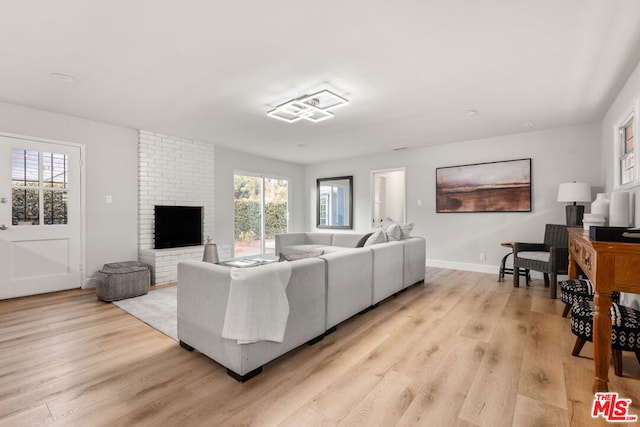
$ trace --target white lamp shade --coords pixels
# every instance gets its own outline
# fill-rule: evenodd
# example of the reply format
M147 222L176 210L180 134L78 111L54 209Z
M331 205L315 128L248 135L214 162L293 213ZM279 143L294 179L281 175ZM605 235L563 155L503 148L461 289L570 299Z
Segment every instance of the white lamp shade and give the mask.
M577 182L571 182L569 183L561 183L559 187L557 199L558 202L591 202L591 189L589 183Z

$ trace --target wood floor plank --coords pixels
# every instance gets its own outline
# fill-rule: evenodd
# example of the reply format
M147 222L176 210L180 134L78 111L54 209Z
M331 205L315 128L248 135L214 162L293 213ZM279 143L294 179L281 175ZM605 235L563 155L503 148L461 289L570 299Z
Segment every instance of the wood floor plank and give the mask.
M474 379L479 366L485 355L487 344L463 337L458 337L445 356L433 370L424 372L424 377L416 379L417 388L416 397L411 403L399 421L397 425L409 427L419 425L427 425L435 420L441 425L445 426L462 424L459 418L460 410L466 398L466 392L470 387Z
M308 406L305 406L285 420L285 421L279 424L280 427L295 427L306 426L329 427L336 426L336 422L322 415Z
M542 401L530 398L522 395L518 395L515 408L513 420L513 425L523 427L527 427L558 426L567 425L569 421L567 411L556 406L548 404Z
M530 321L525 345L519 384L519 393L523 395L562 409L567 409L565 381L562 362L563 358L559 332L558 317L533 311L530 315Z
M476 376L469 390L460 414L462 419L482 425L493 426L506 426L511 425L517 392L524 345L527 332L527 324L509 319L501 319L495 330Z
M395 425L415 398L416 393L412 379L407 377L392 370L390 370L379 383L375 385L368 395L339 422L337 426L370 426L374 425L387 426Z
M530 287L513 288L510 282L497 282L495 274L427 268L427 280L383 302L378 307L341 323L336 331L313 346L303 346L266 365L262 374L243 384L231 379L221 365L197 352L187 352L174 341L111 304L98 301L93 290L78 290L0 301L0 426L154 426L171 425L306 426L437 425L475 427L510 425L543 425L574 426L611 425L591 418L593 366L593 344L586 344L579 358L571 356L574 339L568 320L560 316L563 305L557 300L550 300L541 280L535 279ZM610 374L610 387L632 401L631 413L640 414L640 367L632 353L623 354L623 378Z

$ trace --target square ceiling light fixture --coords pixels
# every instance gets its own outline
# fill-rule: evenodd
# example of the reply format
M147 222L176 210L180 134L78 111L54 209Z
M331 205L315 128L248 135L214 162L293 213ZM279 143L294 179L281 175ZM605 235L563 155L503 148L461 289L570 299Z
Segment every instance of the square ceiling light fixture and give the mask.
M281 104L271 111L267 112L268 116L291 123L304 119L314 122L319 122L334 117L334 114L330 110L348 104L348 100L326 89L311 95L304 95Z

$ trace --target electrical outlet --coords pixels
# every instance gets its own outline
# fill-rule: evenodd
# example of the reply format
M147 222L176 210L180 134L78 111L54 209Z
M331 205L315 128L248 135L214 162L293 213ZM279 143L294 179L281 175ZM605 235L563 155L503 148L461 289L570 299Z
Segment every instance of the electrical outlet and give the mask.
M480 253L480 261L485 261L486 259L486 254L484 253Z

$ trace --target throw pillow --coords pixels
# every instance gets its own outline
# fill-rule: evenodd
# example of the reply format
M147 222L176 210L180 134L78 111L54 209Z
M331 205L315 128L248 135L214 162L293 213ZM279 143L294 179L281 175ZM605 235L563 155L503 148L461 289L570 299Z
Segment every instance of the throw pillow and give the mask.
M407 224L402 224L400 225L401 233L401 239L407 239L412 236L411 235L412 231L414 227L414 223L405 223Z
M279 257L279 262L286 261L294 261L309 258L318 257L324 254L324 250L317 250L315 251L302 252L290 253L286 253L280 252Z
M393 223L388 226L387 227L385 231L388 239L388 241L397 241L401 239L402 234L400 225L396 223Z
M362 236L362 237L357 243L355 247L358 248L363 247L368 239L373 233L368 233Z
M379 230L375 231L366 241L364 245L365 247L368 246L381 243L385 243L387 241L387 237L385 232L383 228Z

